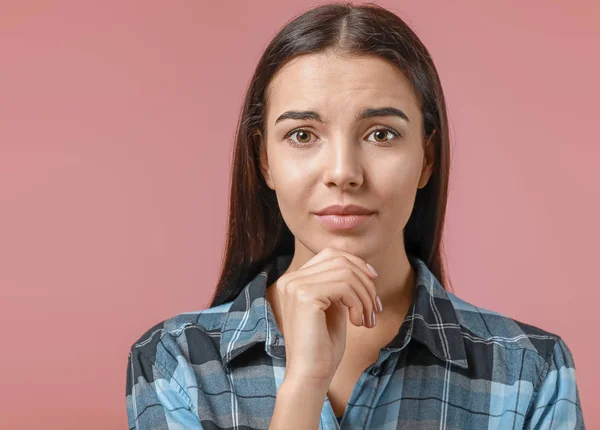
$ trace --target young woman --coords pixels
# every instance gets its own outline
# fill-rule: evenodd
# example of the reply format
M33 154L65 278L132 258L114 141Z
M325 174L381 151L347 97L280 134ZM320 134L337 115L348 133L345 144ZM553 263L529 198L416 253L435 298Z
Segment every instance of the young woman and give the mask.
M441 250L449 176L449 139L444 95L431 56L416 35L399 17L375 5L329 4L312 9L287 24L269 44L256 69L244 103L235 146L228 234L222 274L211 305L206 310L176 315L149 329L130 349L127 380L127 407L130 429L372 429L584 429L572 354L559 336L468 303L448 291Z

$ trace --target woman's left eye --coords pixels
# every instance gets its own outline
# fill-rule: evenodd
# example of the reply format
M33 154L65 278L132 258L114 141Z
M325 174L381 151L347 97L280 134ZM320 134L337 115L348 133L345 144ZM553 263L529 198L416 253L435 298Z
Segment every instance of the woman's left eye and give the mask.
M378 129L373 131L368 135L370 136L374 134L378 137L376 137L376 142L381 143L385 143L395 138L400 137L399 133L396 132L389 129L383 128L382 129ZM388 133L392 135L392 136L393 137L385 139ZM380 139L384 139L386 140L378 140Z

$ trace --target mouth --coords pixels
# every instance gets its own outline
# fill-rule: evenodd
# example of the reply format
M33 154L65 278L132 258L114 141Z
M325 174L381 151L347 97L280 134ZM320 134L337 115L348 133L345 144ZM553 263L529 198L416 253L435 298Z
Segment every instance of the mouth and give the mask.
M374 214L336 214L316 215L317 219L321 222L324 227L331 231L350 230L356 229L364 225Z

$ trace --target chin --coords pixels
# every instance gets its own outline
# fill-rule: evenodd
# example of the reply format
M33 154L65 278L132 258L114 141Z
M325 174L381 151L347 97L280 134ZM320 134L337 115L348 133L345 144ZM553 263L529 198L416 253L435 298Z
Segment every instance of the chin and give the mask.
M331 247L362 258L373 253L371 251L374 244L370 241L364 238L348 236L334 236L322 246L321 249Z

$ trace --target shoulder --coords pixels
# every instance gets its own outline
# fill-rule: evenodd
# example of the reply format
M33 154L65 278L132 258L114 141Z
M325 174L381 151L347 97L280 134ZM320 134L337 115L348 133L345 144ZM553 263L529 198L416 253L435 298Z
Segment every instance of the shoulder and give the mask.
M171 373L170 369L174 369L182 359L187 362L206 362L217 357L223 323L227 315L232 303L230 302L218 306L196 311L180 313L157 323L143 332L131 345L129 355L139 361L151 366L157 366L166 372Z
M515 352L520 351L524 354L534 355L543 367L549 366L557 347L567 348L559 335L539 327L513 318L505 314L481 307L468 302L452 293L447 292L449 299L454 307L461 330L466 343L482 345L492 345L497 351L505 350L504 354L516 356Z
M212 384L219 375L212 370L221 362L220 341L222 323L227 316L231 303L199 311L180 313L157 323L143 332L131 346L128 357L126 390L127 412L130 428L163 428L169 422L181 424L184 428L200 428L197 412L197 393L194 389L202 385L195 380L201 376L207 379L206 384Z
M523 413L526 428L554 428L553 425L579 429L584 427L578 390L574 358L569 348L559 335L500 313L471 304L451 293L446 291L448 298L452 304L463 339L465 354L472 377L476 375L477 379L490 381L494 407L499 411L504 405L514 411L514 406L521 398L525 406Z

